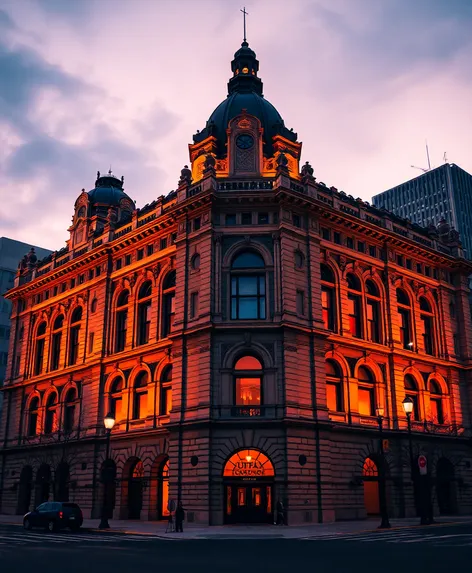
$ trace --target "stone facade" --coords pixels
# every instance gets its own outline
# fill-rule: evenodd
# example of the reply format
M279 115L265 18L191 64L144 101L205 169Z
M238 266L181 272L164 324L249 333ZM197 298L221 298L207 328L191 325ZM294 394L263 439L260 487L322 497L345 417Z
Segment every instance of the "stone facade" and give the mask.
M393 516L412 515L416 508L410 462L426 454L436 512L471 512L470 398L471 328L467 280L471 270L457 241L440 241L434 232L414 225L316 181L309 163L299 168L301 145L280 121L274 134L268 127L275 110L262 97L256 55L244 44L235 56L226 113L216 114L190 146L191 169L184 167L177 190L138 210L123 190L123 180L98 174L95 189L78 197L67 247L38 263L20 266L13 289L7 294L13 305L10 359L4 391L5 405L1 425L1 512L18 514L47 499L67 499L80 503L86 517L99 517L105 486L108 512L116 518L163 519L168 515L168 500L183 500L189 521L214 524L236 521L272 521L277 500L284 500L289 524L359 518L378 511L379 439L384 438L388 509ZM402 403L407 394L414 402L411 451ZM103 420L108 411L115 416L108 462ZM379 432L378 413L382 413L382 437Z

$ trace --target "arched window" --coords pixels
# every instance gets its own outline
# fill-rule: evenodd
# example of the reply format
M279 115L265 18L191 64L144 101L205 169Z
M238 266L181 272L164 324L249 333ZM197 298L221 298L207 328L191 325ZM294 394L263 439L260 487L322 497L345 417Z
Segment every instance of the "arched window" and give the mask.
M112 382L110 386L109 399L109 411L114 417L116 421L121 420L122 416L122 398L123 382L120 376Z
M418 388L415 380L413 376L406 374L404 380L405 396L411 398L413 404L413 408L411 416L411 420L419 421L420 417L419 413L418 392Z
M43 369L44 354L46 333L46 322L42 321L38 327L36 336L35 351L34 374L37 375L41 374Z
M160 383L160 394L159 415L169 415L172 408L172 364L165 367L162 373Z
M337 412L340 412L344 411L343 406L343 400L342 377L341 370L336 362L332 360L326 360L326 383L327 405L329 410Z
M162 325L161 327L162 337L165 338L169 336L173 329L174 318L175 314L175 301L176 279L176 271L174 270L168 273L163 282L162 293Z
M53 325L52 340L51 368L51 370L56 370L59 368L60 364L61 347L63 326L64 326L64 315L60 314L55 320Z
M75 388L70 388L67 392L64 402L64 433L71 433L74 428L76 420L77 394Z
M147 371L141 371L137 376L134 383L133 392L133 419L138 419L145 418L147 414L147 394L148 390L147 386L148 382L148 375Z
M403 348L413 350L413 345L411 325L412 325L411 312L411 303L408 295L403 289L397 288L396 292L397 302L397 309L400 320L400 340Z
M142 345L148 343L150 335L151 313L152 287L151 281L146 281L141 287L138 294L138 310L137 314L138 318L137 327L137 345Z
M28 424L27 433L29 437L35 437L38 433L38 425L39 407L40 403L38 397L33 397L30 402L28 412Z
M444 417L442 401L442 395L441 388L439 384L436 380L432 379L429 384L430 398L430 407L431 417L434 423L439 424L444 424Z
M369 369L362 366L358 370L358 394L359 414L369 416L375 416L375 383L373 375Z
M359 338L362 338L363 334L362 321L362 297L360 280L356 275L349 273L346 278L348 287L348 306L349 326L349 330L352 336Z
M77 363L79 355L79 339L81 326L82 314L82 307L77 307L74 311L71 318L70 334L69 351L69 365L74 365Z
M243 356L237 360L234 367L235 385L235 394L234 401L236 406L260 406L262 402L262 385L263 367L260 361L253 356Z
M44 430L45 434L50 434L57 431L57 420L58 400L57 393L54 391L50 393L46 403L46 410L45 417Z
M335 277L331 268L325 264L320 264L321 278L322 311L322 318L325 329L333 331L336 331L336 292Z
M265 263L261 255L251 251L246 251L239 254L233 259L231 267L231 319L239 320L258 319L266 319L266 282Z
M369 340L378 343L382 343L381 317L380 306L380 293L378 288L374 281L367 279L365 285L366 304L367 326L368 336Z
M419 301L420 305L420 319L422 323L422 327L423 347L426 354L433 355L435 354L434 334L434 316L431 305L425 297L420 297Z
M116 323L115 346L115 352L120 352L124 350L126 345L126 341L128 317L129 290L123 290L118 297L116 308Z

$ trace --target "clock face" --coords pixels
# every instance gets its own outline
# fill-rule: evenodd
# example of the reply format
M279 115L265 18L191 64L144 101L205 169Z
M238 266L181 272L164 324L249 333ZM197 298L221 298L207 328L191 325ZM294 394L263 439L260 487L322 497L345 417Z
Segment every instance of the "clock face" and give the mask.
M237 146L241 149L250 149L254 144L254 140L252 136L248 134L242 134L237 137L236 142Z

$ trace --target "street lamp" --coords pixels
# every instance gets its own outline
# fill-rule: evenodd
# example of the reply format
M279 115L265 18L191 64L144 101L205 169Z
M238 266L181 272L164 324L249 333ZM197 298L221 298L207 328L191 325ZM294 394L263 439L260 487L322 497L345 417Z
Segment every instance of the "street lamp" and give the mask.
M380 456L379 473L379 500L381 516L381 523L379 527L381 529L390 528L387 505L386 494L385 467L385 461L383 441L383 422L384 408L379 405L376 410L379 427Z
M110 446L110 435L115 423L115 418L112 413L108 413L104 419L104 424L106 431L106 456L102 472L103 494L103 498L101 516L101 520L99 525L99 529L109 529L110 527L108 521L107 493L109 476L107 471L108 467L108 463Z
M416 477L414 473L414 463L412 442L411 423L411 415L413 411L414 407L414 402L410 396L406 396L402 403L403 408L405 413L407 417L408 433L409 448L410 466L411 478L414 490L413 494L416 506L416 496L417 492L416 481Z

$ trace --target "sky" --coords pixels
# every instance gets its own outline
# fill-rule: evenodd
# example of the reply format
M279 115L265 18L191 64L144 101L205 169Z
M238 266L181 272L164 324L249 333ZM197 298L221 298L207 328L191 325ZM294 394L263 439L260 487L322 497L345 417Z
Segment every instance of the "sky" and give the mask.
M226 97L231 61L242 40L242 0L0 0L0 235L56 250L65 246L75 201L82 189L93 189L97 170L125 177L125 189L139 208L176 188L182 166L188 163L188 146L195 132L202 129L214 108ZM472 173L472 0L246 0L248 41L259 59L265 97L276 106L288 128L293 128L303 145L302 160L311 162L318 180L363 200L422 173L410 166L427 167L425 144L427 140L432 166L442 165L444 157Z

